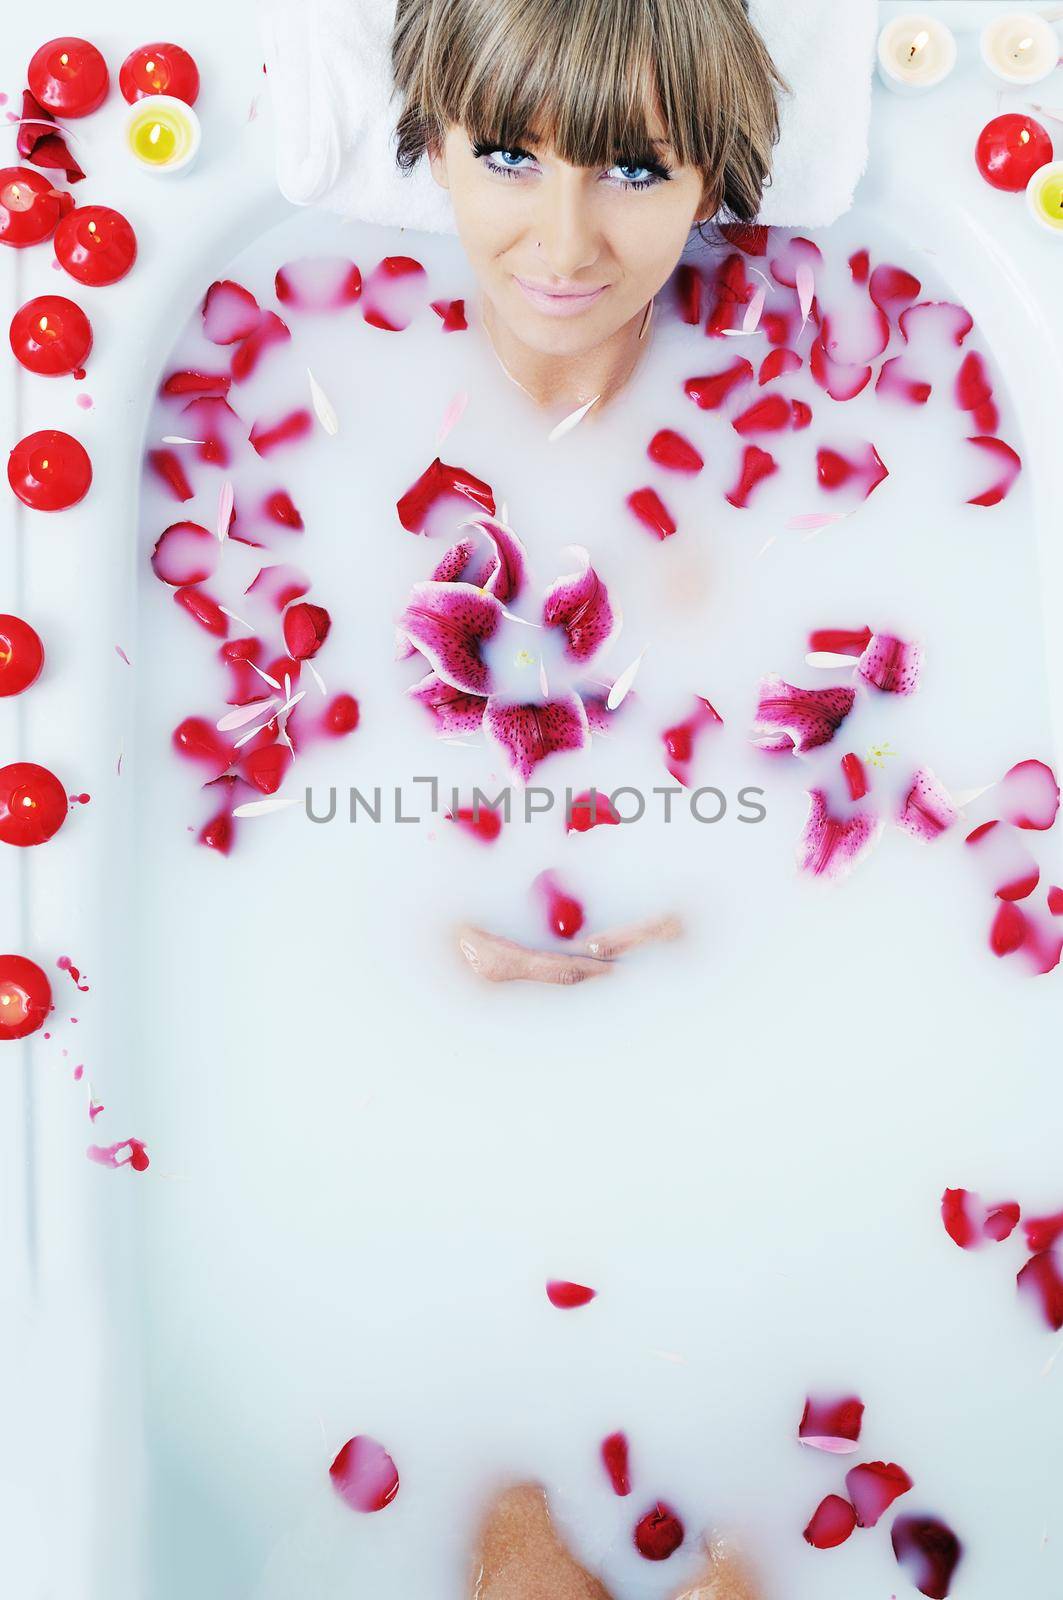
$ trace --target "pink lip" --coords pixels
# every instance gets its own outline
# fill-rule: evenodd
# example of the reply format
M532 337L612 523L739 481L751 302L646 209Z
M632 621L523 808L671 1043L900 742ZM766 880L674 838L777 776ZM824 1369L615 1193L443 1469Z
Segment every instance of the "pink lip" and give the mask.
M549 315L562 316L572 316L586 309L598 299L609 285L603 285L596 289L588 292L552 292L539 287L515 275L514 280L531 303Z

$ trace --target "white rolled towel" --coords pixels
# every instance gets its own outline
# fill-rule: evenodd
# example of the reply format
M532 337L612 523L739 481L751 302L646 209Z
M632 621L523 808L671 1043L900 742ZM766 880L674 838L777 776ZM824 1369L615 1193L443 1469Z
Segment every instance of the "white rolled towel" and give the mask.
M400 104L390 81L390 42L395 0L258 0L258 20L274 120L278 185L285 198L297 205L317 204L346 217L435 232L457 231L448 193L434 182L424 159L408 175L400 172L394 160L394 133ZM759 220L787 228L827 226L849 208L866 163L877 14L876 0L749 0L749 14L793 93L782 101L780 137Z

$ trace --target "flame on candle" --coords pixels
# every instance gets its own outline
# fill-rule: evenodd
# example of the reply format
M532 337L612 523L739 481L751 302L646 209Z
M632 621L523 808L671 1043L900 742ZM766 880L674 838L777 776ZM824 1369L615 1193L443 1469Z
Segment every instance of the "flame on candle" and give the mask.
M910 47L908 57L909 65L913 62L916 55L920 53L930 41L930 33L926 30L921 30L915 37Z
M145 70L149 73L153 73L155 69L155 64L153 60L150 60L145 63Z
M1020 131L1020 142L1024 144L1028 143L1030 140L1030 133L1026 128Z
M60 56L60 63L64 66L69 65L69 55L64 51Z
M153 124L149 134L149 139L152 144L157 144L162 131L160 124L157 122Z

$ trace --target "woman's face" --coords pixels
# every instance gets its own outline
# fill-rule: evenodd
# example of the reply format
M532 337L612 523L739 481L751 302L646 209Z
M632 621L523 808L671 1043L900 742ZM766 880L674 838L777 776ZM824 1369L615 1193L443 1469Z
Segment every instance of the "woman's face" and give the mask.
M429 156L434 177L450 192L460 238L484 292L497 316L521 342L544 355L573 356L595 348L642 311L673 271L694 222L708 215L702 175L697 168L676 165L667 144L635 154L604 171L570 165L529 134L517 150L474 146L464 128L450 126L441 149ZM659 125L650 132L661 139L664 131Z

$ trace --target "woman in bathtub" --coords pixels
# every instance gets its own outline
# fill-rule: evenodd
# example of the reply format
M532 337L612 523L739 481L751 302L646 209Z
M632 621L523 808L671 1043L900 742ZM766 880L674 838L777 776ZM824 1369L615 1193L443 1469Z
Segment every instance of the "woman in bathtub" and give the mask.
M507 375L540 405L574 410L592 401L591 418L634 378L651 334L654 298L671 275L693 228L719 215L747 223L756 219L778 131L777 93L785 87L741 0L398 0L392 51L394 81L403 99L396 158L404 171L426 157L437 182L449 190L460 237L482 289L479 316ZM476 1600L607 1600L606 1590L560 1545L541 1488L524 1484L499 1496L484 1524L475 1565ZM482 977L568 983L608 973L614 960L648 940L670 939L680 931L677 919L668 915L590 938L580 956L534 951L470 925L459 930L461 952ZM687 1600L752 1600L754 1588L738 1558L714 1544L708 1567L696 1585L682 1588Z
M717 216L746 223L757 218L779 128L777 94L786 87L739 0L398 0L392 47L393 76L404 103L397 130L397 161L405 171L426 157L435 180L449 191L460 238L481 287L479 316L506 374L538 404L573 411L591 401L590 419L633 379L651 337L654 297L673 273L692 229ZM526 980L570 984L610 974L617 958L650 941L676 938L680 920L668 914L590 937L579 954L532 950L470 924L456 930L460 951L477 975L491 981Z

